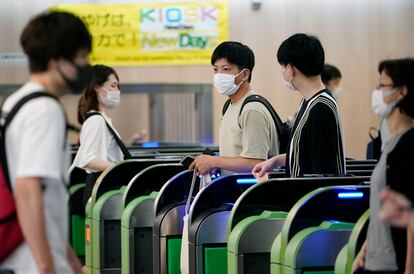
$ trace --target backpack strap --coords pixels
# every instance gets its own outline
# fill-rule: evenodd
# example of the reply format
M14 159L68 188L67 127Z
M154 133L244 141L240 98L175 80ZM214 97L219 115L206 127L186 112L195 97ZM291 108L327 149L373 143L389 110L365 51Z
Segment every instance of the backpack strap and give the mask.
M241 114L245 105L251 102L258 102L264 105L271 115L275 123L278 133L280 133L279 131L282 127L283 123L281 119L273 107L267 100L267 99L262 96L257 94L254 94L249 96L244 100L240 109L239 116L239 118Z
M39 92L34 92L27 95L20 99L13 107L10 111L5 118L4 123L0 127L0 134L1 132L0 141L0 159L7 185L10 191L12 191L10 177L9 173L8 168L6 153L6 146L5 142L6 136L5 137L6 129L10 124L12 120L18 112L23 106L24 104L33 99L41 97L48 97L54 99L59 102L58 98L51 94L43 91L37 91ZM3 113L2 109L3 105L2 104L1 111L1 116ZM66 115L65 118L66 120Z
M36 98L43 97L47 97L55 99L57 101L59 101L58 98L51 94L46 92L41 91L37 92L34 92L27 95L20 99L13 107L10 111L5 118L4 124L1 127L4 131L6 128L11 122L14 117L23 105L29 101Z
M231 102L231 99L227 99L223 106L222 111L222 115L223 117L226 112Z
M129 159L133 158L132 157L130 153L118 135L112 127L106 120L100 112L94 111L95 112L90 112L85 115L84 122L89 118L93 116L97 115L101 116L104 120L106 124L108 129L111 133L122 152L124 156L124 160Z
M276 127L276 129L278 136L280 145L279 146L279 152L284 153L287 146L287 141L289 134L289 130L290 132L289 126L281 120L281 119L273 107L268 101L267 99L262 96L258 94L254 94L249 96L244 100L240 109L239 116L239 118L241 114L245 105L252 102L258 102L264 105L271 115Z

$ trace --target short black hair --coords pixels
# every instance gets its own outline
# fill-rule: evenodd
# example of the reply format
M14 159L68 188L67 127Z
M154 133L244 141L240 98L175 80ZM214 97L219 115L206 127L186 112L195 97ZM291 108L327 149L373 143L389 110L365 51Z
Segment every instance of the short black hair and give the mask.
M248 81L249 82L251 81L252 73L255 63L255 57L253 52L248 46L243 44L239 42L231 41L226 41L217 46L214 51L211 58L211 64L213 65L218 60L224 58L230 63L236 65L240 71L244 69L250 69L250 75Z
M26 26L21 34L20 41L22 47L29 60L29 67L31 72L41 72L46 71L49 60L55 58L64 58L68 60L72 60L78 51L84 49L90 52L92 45L92 38L84 22L78 17L73 14L65 12L50 12L40 14L31 20Z
M325 58L324 54L324 50L321 43L317 37L303 33L298 33L291 36L287 39L283 41L278 50L277 54L277 58L279 63L284 66L291 64L301 71L306 77L316 76L321 74L323 70Z
M340 78L342 77L341 73L338 68L334 66L329 64L325 64L322 72L321 77L322 81L325 85L329 83L329 81Z
M407 94L402 100L398 102L397 106L403 114L404 113L414 119L414 58L403 58L405 59L400 59L384 60L379 63L378 68L379 73L385 72L385 74L391 78L395 87L407 86Z

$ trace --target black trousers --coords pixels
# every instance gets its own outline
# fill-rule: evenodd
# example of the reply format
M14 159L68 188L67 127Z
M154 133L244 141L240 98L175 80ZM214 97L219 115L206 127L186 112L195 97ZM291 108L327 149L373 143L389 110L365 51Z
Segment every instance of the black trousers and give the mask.
M97 179L100 175L103 172L97 172L95 173L91 173L87 175L86 183L83 200L84 206L86 206L88 200L91 196L93 188Z

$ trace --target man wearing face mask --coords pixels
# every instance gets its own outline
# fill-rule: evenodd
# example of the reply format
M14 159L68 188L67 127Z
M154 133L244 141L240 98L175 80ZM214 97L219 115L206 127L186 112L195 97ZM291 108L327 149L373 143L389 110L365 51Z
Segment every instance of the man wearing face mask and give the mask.
M131 157L128 151L122 141L119 134L113 126L111 119L107 116L107 111L118 106L120 102L119 77L114 69L110 67L102 65L96 65L92 67L92 79L80 98L78 106L78 121L82 126L80 136L80 146L73 163L74 166L84 169L88 172L84 196L84 205L91 195L94 184L99 175L103 171L117 162ZM133 143L131 139L128 143Z
M337 100L342 90L340 83L342 77L341 73L337 67L329 64L325 64L321 76L322 81L326 87L333 97Z
M7 164L2 158L2 163L7 165L9 180L14 197L18 222L24 239L0 264L0 269L10 269L18 274L40 273L44 274L63 273L82 273L81 266L74 252L68 243L67 200L66 181L70 158L69 147L66 138L66 124L64 111L59 101L60 97L69 91L80 92L89 81L90 69L87 57L92 45L91 36L83 22L71 13L53 12L36 16L26 25L20 38L21 45L29 60L30 80L6 99L2 108L2 124L8 123L5 133L5 147ZM31 97L15 112L19 104ZM0 248L2 252L5 245L1 242Z
M341 120L337 104L335 100L325 87L321 79L321 75L324 65L324 50L319 40L315 37L301 33L290 37L282 43L277 52L277 57L281 67L281 74L282 80L291 92L299 92L303 97L300 108L294 123L288 143L287 153L279 155L257 165L252 172L256 177L261 177L278 166L286 166L287 177L298 177L310 174L345 174L345 161Z
M275 124L270 113L262 103L258 102L251 102L245 105L241 113L240 110L245 99L249 96L255 94L250 85L254 63L254 54L250 48L238 42L227 41L221 44L215 49L212 55L211 61L214 71L214 85L216 89L221 95L230 97L231 102L221 120L219 135L219 140L220 156L215 156L201 155L191 164L190 169L197 168L200 174L204 174L215 168L220 168L223 174L227 174L237 172L250 172L256 164L273 156L278 154L278 139Z

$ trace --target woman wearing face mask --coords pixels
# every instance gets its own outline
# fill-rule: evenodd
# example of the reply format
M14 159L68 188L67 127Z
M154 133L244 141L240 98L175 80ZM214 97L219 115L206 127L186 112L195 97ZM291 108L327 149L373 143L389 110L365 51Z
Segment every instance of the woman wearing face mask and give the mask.
M403 193L413 204L414 198L414 175L413 171L414 137L413 119L414 115L414 59L383 60L379 65L378 70L380 74L378 87L372 92L372 109L379 117L387 120L391 136L385 145L380 159L371 177L370 205L370 221L367 233L367 239L355 261L354 272L369 273L414 273L414 242L413 231L399 228L394 228L378 217L381 209L381 203L380 192L387 188Z
M130 157L129 153L120 139L119 135L112 125L111 119L106 114L107 110L117 107L120 102L119 79L117 74L112 68L102 65L96 65L92 67L92 80L80 98L78 108L78 121L82 126L80 136L80 146L74 160L73 165L80 168L85 169L88 174L84 197L85 205L91 194L94 183L102 171L109 167L114 163Z

